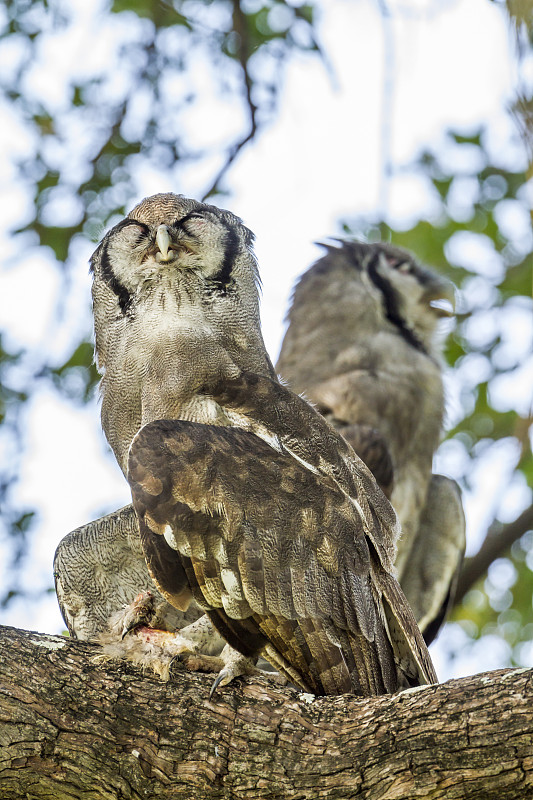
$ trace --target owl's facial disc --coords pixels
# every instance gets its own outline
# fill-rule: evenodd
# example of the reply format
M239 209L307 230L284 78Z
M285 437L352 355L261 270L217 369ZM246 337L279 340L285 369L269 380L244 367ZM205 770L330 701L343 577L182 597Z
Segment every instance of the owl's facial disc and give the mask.
M250 300L253 314L257 314L257 295L258 277L255 259L252 252L253 234L230 212L175 195L157 195L143 201L131 211L129 215L108 232L93 255L91 261L91 268L95 276L96 297L99 279L116 296L121 312L129 317L135 316L139 303L157 303L163 295L211 305L221 298L230 299L232 303L244 297Z

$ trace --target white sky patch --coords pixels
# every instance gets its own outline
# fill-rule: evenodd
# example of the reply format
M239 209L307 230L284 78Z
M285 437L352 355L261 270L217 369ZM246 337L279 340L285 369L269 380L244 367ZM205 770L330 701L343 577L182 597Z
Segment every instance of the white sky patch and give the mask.
M502 256L496 251L493 241L487 235L465 231L458 231L452 235L446 244L445 249L446 256L450 263L462 266L495 282L501 281L505 275L505 269Z
M24 461L21 479L14 492L14 499L22 505L39 509L39 535L33 539L31 566L24 576L26 585L33 588L35 579L50 578L52 557L57 543L66 533L103 513L131 502L131 496L126 482L114 460L106 452L107 448L99 424L99 413L95 403L79 408L59 399L50 389L37 392L30 405L25 432L27 453Z
M515 369L504 374L496 376L491 382L489 392L489 400L496 410L504 412L515 409L519 414L525 418L533 412L533 356L531 356Z
M61 280L54 257L47 258L45 254L32 247L26 258L17 260L13 265L6 265L0 274L0 325L8 334L7 346L11 340L14 346L37 347L45 340L47 331L54 325L55 303Z
M510 647L501 637L494 635L485 635L480 640L473 642L457 622L449 625L444 629L435 643L431 646L430 651L439 680L443 682L452 678L469 675L501 668L501 663L508 663L510 655ZM450 651L454 654L451 660L449 656Z

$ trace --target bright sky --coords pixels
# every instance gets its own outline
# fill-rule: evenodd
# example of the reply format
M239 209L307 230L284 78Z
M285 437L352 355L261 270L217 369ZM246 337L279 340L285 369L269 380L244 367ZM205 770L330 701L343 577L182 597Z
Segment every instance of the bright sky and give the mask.
M333 79L315 57L300 55L289 67L278 118L241 156L227 179L233 193L225 202L257 235L256 249L263 279L262 319L267 347L275 360L283 333L283 322L293 281L320 253L313 243L339 233L338 219L375 212L380 198L380 129L383 95L384 34L382 21L372 0L329 0L324 6L321 40L333 66ZM502 9L486 0L461 0L439 4L443 13L427 15L428 1L408 4L421 10L417 17L393 16L394 100L390 121L392 158L397 165L410 162L422 146L438 146L447 128L475 128L486 122L494 148L506 146L513 129L503 110L512 95L515 78L509 30ZM34 592L50 585L53 551L65 532L129 501L125 481L108 453L100 428L96 401L80 411L48 389L33 398L27 421L27 455L16 497L22 503L41 509L26 568L26 587ZM91 329L87 260L94 245L78 241L70 255L75 265L67 298L63 298L61 325L54 322L59 276L52 258L31 248L12 269L14 246L4 233L0 240L7 263L0 280L0 326L11 333L6 343L54 354L59 360L74 337ZM113 33L112 25L94 39L95 5L76 0L80 23L73 36L59 48L54 40L44 47L34 77L36 91L58 91L54 75L87 69L78 53L90 52L88 65L106 59ZM395 178L388 187L388 209L398 225L432 209L432 199L424 182L410 174ZM2 612L0 622L54 633L64 628L54 595L36 601L21 599ZM213 164L183 171L180 186L172 176L143 167L137 176L138 198L160 191L178 191L190 196L200 196L214 170ZM0 164L0 186L3 190L2 223L7 229L23 220L28 201L24 188L15 184L13 168L7 160ZM31 142L23 130L8 125L0 134L4 141L0 152L21 156L30 151ZM209 102L188 118L191 136L210 138L213 108ZM467 499L470 533L480 536L487 510L480 507L479 498ZM435 655L441 674L463 674L482 668L468 660L449 666L437 649ZM201 83L207 69L200 54L194 80ZM483 668L497 666L497 647L490 656L483 655ZM502 475L507 467L505 457L496 459Z

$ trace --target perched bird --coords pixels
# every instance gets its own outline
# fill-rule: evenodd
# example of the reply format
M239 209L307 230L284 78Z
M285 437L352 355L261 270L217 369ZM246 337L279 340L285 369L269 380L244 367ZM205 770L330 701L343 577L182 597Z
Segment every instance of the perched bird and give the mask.
M417 263L411 254L392 245L342 241L326 247L326 254L303 274L296 286L288 316L289 323L277 365L278 372L295 392L302 392L352 445L373 473L399 515L402 531L395 563L397 576L428 642L435 636L454 590L465 547L465 528L459 489L454 481L432 473L432 459L442 433L444 406L439 319L452 313L453 284Z
M228 667L220 676L223 684L238 674L253 672L251 663L229 648L208 620L198 621L203 612L193 603L184 614L166 602L151 579L142 553L137 518L132 507L128 507L72 531L58 545L54 559L54 576L59 604L70 634L75 638L102 642L109 656L125 655L145 664L145 650L137 638L127 638L120 647L113 639L124 637L126 621L133 629L153 622L164 630L183 630L181 650L175 643L167 662L177 654L194 654L197 658L185 662L212 668L211 655L220 655ZM127 454L133 437L145 422L175 412L172 399L162 395L170 388L158 384L157 369L172 373L174 364L169 362L180 356L172 347L172 325L166 334L158 327L158 343L168 363L157 363L158 356L151 353L150 319L144 319L147 333L139 332L132 313L135 298L128 294L128 270L134 269L131 262L139 248L136 244L140 231L148 231L148 225L126 218L105 237L91 259L95 324L95 356L101 373L102 421L104 432L124 473L127 466ZM161 282L160 305L150 310L163 320L173 317L163 310L174 300L164 269L175 253L176 242L169 242L164 226L152 238L149 262L159 270L154 279ZM209 273L204 300L214 293L224 295L226 279L236 241L232 226L235 217L213 208L221 222L225 251L223 262ZM256 342L250 337L251 352L242 356L244 365L274 374L259 333L259 359L255 355ZM193 392L190 407L180 411L186 416L202 418L208 404L200 404L197 415ZM189 205L189 224L194 225L196 202L183 199L183 206ZM176 382L187 381L185 367L175 375ZM183 239L180 243L180 253L193 253ZM146 371L142 359L146 356L156 368ZM195 322L182 315L178 323L185 327ZM149 592L150 603L137 599ZM165 198L172 208L175 195ZM209 264L205 263L201 268L209 272ZM167 674L166 664L159 672ZM126 329L119 327L127 320ZM202 660L200 653L210 656Z
M318 412L279 382L261 340L258 304L258 275L250 231L232 213L176 195L164 194L145 199L105 236L92 258L96 353L101 382L103 429L129 481L147 567L161 595L171 606L184 611L194 599L232 648L251 659L262 656L300 688L319 694L377 694L436 680L432 663L411 611L392 572L398 521L391 507L362 460Z

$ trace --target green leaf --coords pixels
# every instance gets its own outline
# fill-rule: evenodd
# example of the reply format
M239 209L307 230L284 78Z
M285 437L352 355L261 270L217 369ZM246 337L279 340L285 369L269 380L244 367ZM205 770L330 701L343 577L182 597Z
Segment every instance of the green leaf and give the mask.
M506 297L517 295L524 295L529 298L533 293L533 252L525 257L523 261L516 265L508 268L504 278L499 285L502 295Z
M59 367L52 370L53 373L57 375L62 375L65 371L74 367L84 367L89 368L92 366L94 354L94 349L92 344L88 342L81 342L67 361Z
M481 146L481 131L475 134L469 135L460 134L456 132L451 132L451 137L459 144L471 144Z

